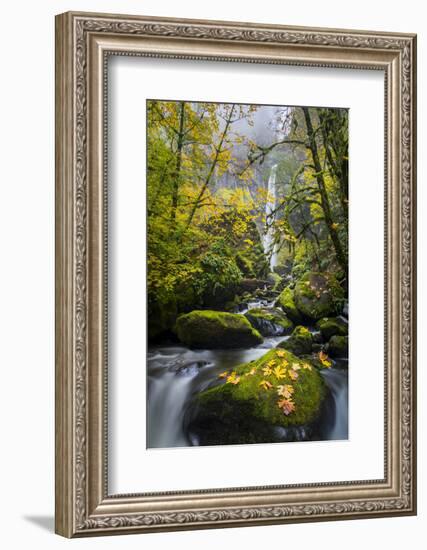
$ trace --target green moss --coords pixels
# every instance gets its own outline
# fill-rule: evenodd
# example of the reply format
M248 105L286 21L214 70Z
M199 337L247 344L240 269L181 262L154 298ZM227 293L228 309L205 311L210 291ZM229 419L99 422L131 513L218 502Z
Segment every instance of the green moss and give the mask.
M282 278L279 274L274 272L270 272L267 277L267 281L272 284L272 289L273 291L277 291L280 287L282 283Z
M263 425L265 429L271 425L284 427L306 425L314 421L318 415L325 392L323 380L317 371L309 365L310 368L303 368L303 363L290 352L275 349L270 351L258 360L240 366L234 369L235 376L241 377L236 385L227 382L199 394L196 398L200 417L213 420L220 425L226 426L227 430L234 428L234 440L245 433L245 425L250 431L254 429L254 423L259 427ZM295 405L295 410L286 416L278 405L278 401L283 398L277 394L277 386L285 384L290 385L295 389L291 399ZM274 373L267 375L262 371L272 359L276 365L284 366L286 373L285 378L278 379ZM300 367L296 372L298 376L294 381L289 375L292 364ZM273 386L269 389L265 389L259 385L264 379ZM253 438L263 440L265 433L258 434L254 433ZM244 441L248 442L246 433Z
M348 357L348 336L333 335L331 338L327 346L327 350L329 354L333 357Z
M263 336L284 335L290 333L292 330L294 325L280 309L266 308L253 308L246 313L245 315L250 322Z
M310 331L306 327L302 326L297 326L294 330L289 338L278 345L278 347L285 349L293 353L293 354L301 356L302 355L311 353L313 341L313 337Z
M286 287L279 296L277 303L283 310L289 318L295 323L302 323L302 318L301 314L298 310L294 301L294 292L290 287Z
M333 336L336 335L344 336L348 334L348 325L343 319L339 318L323 318L317 322L316 326L320 331L324 340L327 341Z
M198 348L212 349L217 348L228 348L251 347L262 343L263 339L257 330L253 328L244 315L207 310L196 310L187 314L179 316L176 323L176 332L180 341L191 347Z
M296 283L294 294L294 301L297 308L303 315L306 318L310 320L317 320L324 317L328 317L341 312L344 299L344 292L335 277L331 273L308 272Z

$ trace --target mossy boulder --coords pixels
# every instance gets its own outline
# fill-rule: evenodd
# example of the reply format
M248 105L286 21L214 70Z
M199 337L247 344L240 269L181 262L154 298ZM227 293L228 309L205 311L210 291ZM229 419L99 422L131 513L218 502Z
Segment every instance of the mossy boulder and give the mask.
M176 322L175 330L180 341L189 346L195 348L211 349L222 348L227 349L232 348L251 347L262 343L263 339L259 332L251 325L244 315L208 310L196 310L186 314L179 316Z
M283 348L298 356L310 354L312 350L313 340L313 336L307 328L303 326L297 326L294 330L289 338L277 345L279 348Z
M300 278L295 287L294 294L294 303L301 314L307 319L311 321L316 321L325 317L330 317L341 313L344 301L344 292L334 275L329 273L313 272L308 272Z
M277 300L276 305L280 306L285 313L293 322L297 324L301 323L303 319L301 314L297 308L294 299L294 291L290 287L286 287L279 296Z
M197 436L200 445L237 444L271 442L283 440L283 428L291 430L285 432L292 441L294 436L291 429L304 426L309 428L318 419L326 392L322 376L307 362L303 362L288 351L273 349L259 359L239 366L222 374L223 378L218 379L220 384L204 391L195 396L188 412L186 422L188 431ZM288 398L292 410L284 409L283 396L279 395L285 385L290 394Z
M348 357L348 336L333 335L327 344L326 349L330 356L335 357Z
M324 341L328 341L333 335L346 336L348 333L348 323L342 318L327 318L327 317L319 320L316 324L316 326L320 331Z
M245 315L254 328L255 328L264 336L279 336L289 334L292 330L294 325L287 317L282 310L275 308L253 308L246 313Z

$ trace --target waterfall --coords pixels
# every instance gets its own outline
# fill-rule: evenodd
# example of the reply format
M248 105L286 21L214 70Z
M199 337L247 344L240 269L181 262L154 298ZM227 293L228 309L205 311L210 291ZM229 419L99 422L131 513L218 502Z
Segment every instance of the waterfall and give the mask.
M271 167L268 182L268 191L265 209L265 213L266 225L263 237L263 245L265 254L269 259L270 269L273 269L277 264L277 253L276 246L274 242L274 221L275 215L270 216L276 207L276 179L277 163Z

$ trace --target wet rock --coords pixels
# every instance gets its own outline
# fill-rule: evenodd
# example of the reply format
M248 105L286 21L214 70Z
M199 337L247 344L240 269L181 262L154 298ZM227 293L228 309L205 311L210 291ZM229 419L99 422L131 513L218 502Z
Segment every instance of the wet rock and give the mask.
M200 369L212 363L205 361L193 361L191 362L183 363L179 363L171 365L168 370L174 372L179 375L185 376L197 374Z
M259 332L251 325L244 315L207 310L196 310L186 314L179 316L176 323L176 332L180 341L189 346L194 348L211 349L220 348L227 349L245 347L252 347L262 343L263 339Z
M308 272L297 282L294 292L294 303L299 312L307 319L312 321L316 321L324 317L330 317L341 313L343 307L344 297L344 292L334 275L329 273L313 272Z
M303 355L310 354L312 350L313 341L313 337L310 331L306 327L302 326L296 326L290 337L286 340L278 344L277 348L278 347L288 350L292 353L299 356Z
M251 324L264 336L280 336L288 334L293 330L293 324L287 317L283 311L277 308L255 308L249 310L245 315Z
M186 414L185 424L189 433L202 445L254 443L303 440L311 435L311 426L318 421L324 399L327 393L323 379L318 372L307 363L302 363L289 351L273 349L259 359L237 367L230 374L235 383L223 379L218 385L202 392L195 396ZM290 400L295 408L287 414L277 405L281 398L278 394L278 386L292 386L292 396ZM273 370L269 373L268 367L274 365L278 366L282 365L286 374L278 379ZM295 379L290 376L291 364L297 367ZM263 381L268 382L266 388L262 385Z
M342 317L337 317L333 318L322 318L317 322L316 326L320 331L324 340L324 341L328 341L333 335L346 336L348 333L348 324L346 320Z
M342 336L336 335L331 337L331 338L326 346L326 349L330 356L335 357L348 357L348 336Z
M290 287L286 287L278 297L276 305L281 307L281 308L285 313L294 323L299 324L303 321L302 315L297 308L295 304L294 297L294 291Z

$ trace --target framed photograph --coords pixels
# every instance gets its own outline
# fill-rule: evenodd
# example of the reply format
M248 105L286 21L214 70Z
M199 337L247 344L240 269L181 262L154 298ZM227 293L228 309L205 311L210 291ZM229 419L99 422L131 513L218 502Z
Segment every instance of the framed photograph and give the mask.
M416 514L415 166L416 36L409 34L323 29L68 12L56 17L56 533L68 537L406 515Z

